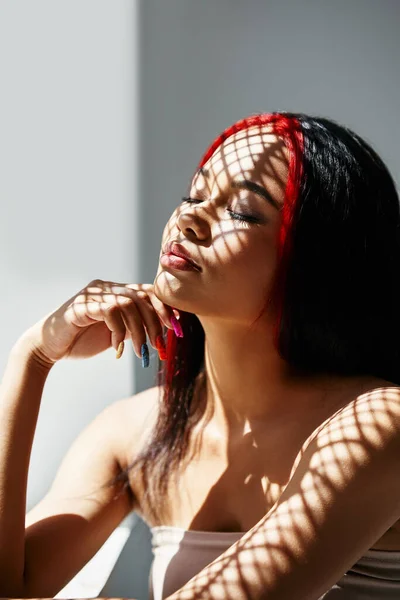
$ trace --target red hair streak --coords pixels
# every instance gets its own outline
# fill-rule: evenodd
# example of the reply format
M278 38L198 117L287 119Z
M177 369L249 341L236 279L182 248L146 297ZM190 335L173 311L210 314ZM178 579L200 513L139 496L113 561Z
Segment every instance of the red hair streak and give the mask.
M303 137L300 123L297 118L289 115L277 113L262 113L241 119L227 128L213 141L204 154L199 163L197 170L204 166L219 147L231 136L238 132L255 127L269 126L274 134L282 138L289 152L288 178L286 186L281 225L279 229L277 242L278 250L277 254L279 267L272 291L273 302L277 313L277 317L274 329L274 338L276 345L278 337L282 315L284 294L287 268L292 252L292 244L291 227L298 197L302 175ZM166 384L168 389L172 384L173 377L176 372L176 349L177 339L174 331L168 330L167 337L167 363ZM187 337L179 340L180 344L191 344ZM163 397L170 397L168 393Z

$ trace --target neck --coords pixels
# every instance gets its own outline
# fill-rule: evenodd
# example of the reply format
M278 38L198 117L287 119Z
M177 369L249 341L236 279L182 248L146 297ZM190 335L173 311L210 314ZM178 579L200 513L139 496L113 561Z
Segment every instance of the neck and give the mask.
M250 331L247 325L240 328L236 323L232 325L213 322L200 318L205 332L205 384L204 389L207 411L207 419L212 419L213 425L223 438L237 434L241 435L260 426L267 424L276 424L297 418L312 406L321 395L321 391L331 382L326 375L312 376L292 367L280 357L272 342L272 327L268 327L265 322L259 321Z

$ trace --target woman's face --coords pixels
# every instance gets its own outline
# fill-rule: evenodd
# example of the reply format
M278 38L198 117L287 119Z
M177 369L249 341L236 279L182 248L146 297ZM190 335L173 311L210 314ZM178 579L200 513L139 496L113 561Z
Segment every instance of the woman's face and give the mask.
M228 138L213 154L200 172L195 174L187 195L192 201L179 204L164 228L160 259L166 243L173 240L182 245L201 269L185 271L159 264L154 284L155 294L165 303L176 308L201 316L211 316L244 324L252 322L265 305L270 284L276 263L277 235L281 220L281 216L288 171L287 152L282 140L270 132L269 128L264 126L241 131Z

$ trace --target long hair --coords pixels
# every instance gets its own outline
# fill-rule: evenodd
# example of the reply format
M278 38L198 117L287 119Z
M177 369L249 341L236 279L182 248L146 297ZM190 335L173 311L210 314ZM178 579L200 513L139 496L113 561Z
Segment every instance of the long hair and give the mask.
M237 122L222 132L205 152L198 166L202 167L225 140L234 133L256 126L268 125L284 142L289 154L289 170L281 222L277 240L278 259L270 294L257 320L268 305L275 309L274 344L279 355L290 364L312 373L326 372L339 375L372 375L400 385L399 317L400 231L399 197L389 171L371 146L350 129L328 119L283 112L253 115ZM176 475L187 453L190 433L206 409L193 393L204 380L204 331L197 316L180 310L184 338L177 338L173 332L164 327L167 338L167 361L159 360L157 378L160 397L156 422L145 446L126 471L119 475L128 486L127 473L133 469L142 479L147 511L156 523L163 524L166 493L172 474Z

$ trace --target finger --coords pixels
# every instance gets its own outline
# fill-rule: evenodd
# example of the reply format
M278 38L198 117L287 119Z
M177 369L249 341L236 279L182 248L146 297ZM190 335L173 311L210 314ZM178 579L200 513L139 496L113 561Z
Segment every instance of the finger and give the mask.
M111 332L111 342L112 346L117 352L117 358L121 357L123 350L123 344L121 348L121 344L124 340L126 336L126 327L120 311L119 307L114 305L109 305L104 311L104 321Z
M132 289L128 286L122 287L116 284L107 291L100 294L92 293L88 294L89 300L94 300L99 302L104 301L112 303L117 301L117 299L122 297L131 298L139 304L143 303L151 309L152 313L147 312L144 310L142 316L145 320L148 327L146 327L152 345L155 348L156 338L163 333L162 328L163 325L169 329L173 330L173 326L171 322L171 317L174 314L172 308L162 303L155 295L152 291L153 286L149 284L134 284L136 289ZM84 296L81 296L76 299L83 302Z
M171 320L172 315L173 317L173 309L169 306L160 301L154 293L154 284L126 284L126 288L130 290L139 295L139 297L144 298L143 292L147 295L156 312L161 323L163 325L169 329L173 330L173 326Z
M117 305L105 302L97 302L90 301L86 302L74 302L65 313L68 320L75 325L79 327L86 327L98 321L104 321L111 333L111 340L112 346L116 351L120 343L125 339L126 329L119 307Z
M89 316L95 319L103 318L109 328L115 329L115 334L113 337L118 348L120 342L131 338L134 351L138 358L141 358L141 350L142 344L146 342L146 333L141 314L135 305L141 301L136 292L118 286L114 286L114 293L88 294L82 294L76 298L75 304L78 306L84 306L88 307L87 312ZM111 314L106 318L106 312L111 310ZM146 294L145 293L146 300L150 303ZM116 309L109 309L114 306ZM82 310L78 312L82 315ZM123 292L117 295L117 292Z
M178 311L160 301L154 293L154 284L130 284L120 283L98 280L93 280L84 290L86 294L92 299L100 301L109 301L108 294L120 295L135 298L139 292L145 292L148 296L162 324L169 329L174 330L171 320L173 314L178 320L180 316Z
M91 294L92 298L101 300L101 298L110 302L116 302L121 308L121 312L127 333L125 337L131 337L136 354L140 357L140 352L142 344L146 342L146 333L153 348L157 349L159 355L162 360L166 360L166 350L161 320L151 301L151 296L147 291L141 290L127 290L114 285L113 290L116 294L103 294L101 295ZM135 303L131 304L130 300ZM120 293L117 297L116 293Z
M175 310L171 306L167 305L160 301L158 297L153 293L149 293L149 297L152 304L161 321L167 328L172 330L174 329L171 321L171 317L174 316Z
M145 326L143 322L143 318L139 308L140 301L136 298L122 297L120 296L117 301L121 316L124 322L125 328L128 334L127 337L130 335L135 353L139 359L141 356L141 346L147 342Z
M138 291L137 296L136 307L139 312L150 342L153 347L158 350L158 345L164 345L162 323L160 322L160 318L154 307L147 293ZM159 338L159 343L156 342Z

